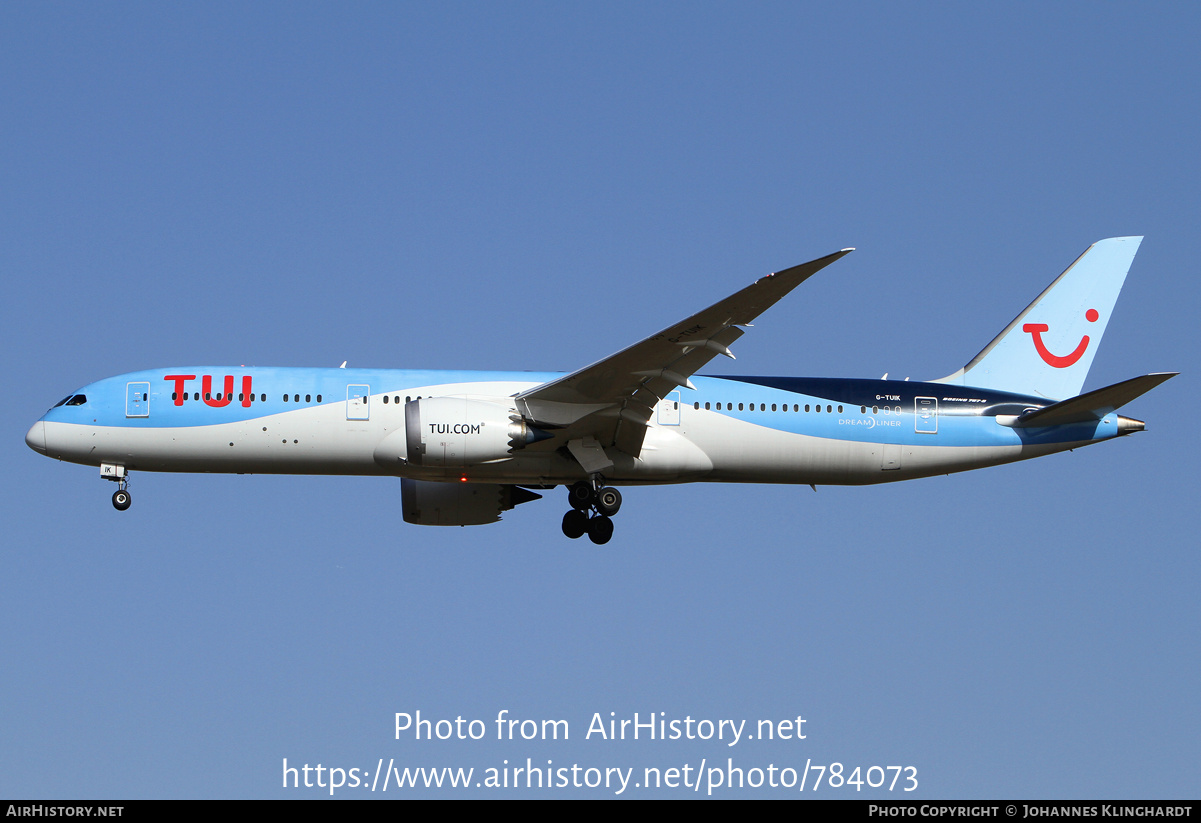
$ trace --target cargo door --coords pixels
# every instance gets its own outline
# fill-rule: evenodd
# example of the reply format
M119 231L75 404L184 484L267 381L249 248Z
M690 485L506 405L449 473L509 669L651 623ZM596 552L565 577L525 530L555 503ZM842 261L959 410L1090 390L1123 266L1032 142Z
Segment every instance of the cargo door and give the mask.
M897 444L882 444L882 460L881 469L885 471L898 470L901 466L901 445Z

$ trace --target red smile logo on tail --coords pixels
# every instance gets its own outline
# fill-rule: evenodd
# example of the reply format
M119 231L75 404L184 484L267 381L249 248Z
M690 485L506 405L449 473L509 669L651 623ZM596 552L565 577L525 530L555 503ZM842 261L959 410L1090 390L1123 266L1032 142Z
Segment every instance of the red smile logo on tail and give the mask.
M1084 335L1075 349L1069 355L1059 356L1050 352L1043 341L1041 335L1050 328L1047 324L1031 323L1023 325L1023 332L1031 333L1034 345L1040 357L1048 364L1055 368L1066 368L1075 364L1082 356L1087 349L1090 339L1088 335ZM1086 313L1086 319L1090 322L1095 322L1099 317L1099 313L1094 309L1089 309Z

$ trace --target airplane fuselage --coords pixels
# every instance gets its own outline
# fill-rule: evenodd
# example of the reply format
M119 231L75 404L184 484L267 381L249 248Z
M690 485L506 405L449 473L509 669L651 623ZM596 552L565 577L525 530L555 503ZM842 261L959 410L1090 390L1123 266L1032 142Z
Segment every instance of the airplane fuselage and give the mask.
M497 423L464 415L443 420L406 421L407 405L423 398L462 398L507 411L515 395L561 377L554 373L282 368L234 368L189 367L136 372L91 383L48 412L32 427L26 440L36 450L56 459L96 466L114 464L133 471L370 475L547 486L573 482L589 476L564 448L541 449L535 442L472 460L469 444ZM1123 433L1117 413L1076 425L1026 429L1007 425L1015 416L1050 404L1041 398L938 383L859 379L695 376L695 390L673 390L654 410L639 457L618 454L603 476L612 485L702 481L819 484L871 484L971 469L1043 455L1108 439ZM442 455L435 465L411 459L415 424L424 444L463 443L463 455Z

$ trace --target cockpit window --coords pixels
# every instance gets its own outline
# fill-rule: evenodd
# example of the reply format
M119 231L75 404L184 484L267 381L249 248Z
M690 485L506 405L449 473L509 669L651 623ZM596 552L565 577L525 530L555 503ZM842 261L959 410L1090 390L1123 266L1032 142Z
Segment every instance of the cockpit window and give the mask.
M77 394L67 400L65 405L76 406L85 404L87 401L86 395L81 394Z
M73 396L67 396L55 404L53 408L57 408L62 406L72 399Z

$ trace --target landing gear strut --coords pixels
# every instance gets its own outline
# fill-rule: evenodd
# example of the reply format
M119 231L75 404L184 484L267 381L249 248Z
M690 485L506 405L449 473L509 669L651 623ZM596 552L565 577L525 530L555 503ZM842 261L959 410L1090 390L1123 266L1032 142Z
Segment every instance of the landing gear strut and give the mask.
M611 539L614 528L611 518L620 509L622 498L618 489L603 486L598 479L591 481L579 481L568 488L569 503L573 507L564 516L562 524L563 533L570 538L575 539L587 534L592 542L599 545L607 543Z

